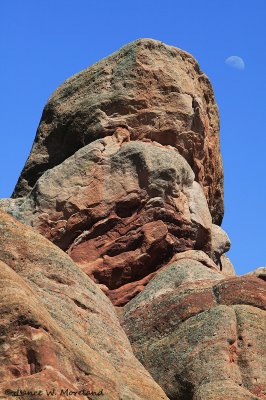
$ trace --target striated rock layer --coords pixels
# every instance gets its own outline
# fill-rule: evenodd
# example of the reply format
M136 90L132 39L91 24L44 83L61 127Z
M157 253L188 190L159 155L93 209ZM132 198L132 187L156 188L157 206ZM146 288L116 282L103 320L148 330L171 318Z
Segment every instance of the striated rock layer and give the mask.
M0 217L0 285L1 289L0 304L0 359L0 395L3 396L6 390L42 390L42 398L51 398L45 392L55 389L57 396L52 398L60 398L61 389L76 392L80 391L102 393L98 396L68 395L69 399L93 399L100 398L104 400L135 399L167 399L167 397L134 356L127 338L118 321L113 306L105 295L97 287L73 262L66 254L40 235L1 212ZM41 398L37 396L25 396L31 399ZM2 398L14 398L8 395Z
M211 85L191 55L157 41L143 39L131 43L112 55L64 82L50 98L44 110L31 153L15 189L13 199L0 199L0 207L34 230L24 226L4 214L0 213L0 272L2 318L0 329L2 347L0 373L0 389L37 386L44 390L53 383L55 388L66 387L75 391L85 387L94 392L103 390L106 399L237 400L253 400L266 399L265 316L266 298L265 267L241 277L236 277L233 265L225 254L230 248L230 239L220 226L223 215L223 175L219 145L219 117ZM115 306L125 333L119 324L114 308L109 299ZM135 354L143 366L134 358L126 333L131 343Z
M116 137L112 136L104 139L100 139L81 149L58 166L44 173L26 198L8 201L9 207L14 215L37 230L68 253L77 264L105 290L116 305L122 305L143 289L143 279L147 282L154 272L167 263L174 254L191 249L202 250L213 255L211 217L204 194L199 184L194 179L194 173L184 158L172 147L164 147L153 142L118 142ZM228 246L223 246L225 233L218 241L219 253L215 253L217 261Z
M170 399L186 400L257 400L266 398L266 382L265 378L266 360L266 283L262 280L252 276L226 278L220 273L211 268L212 262L198 252L190 255L188 251L185 257L174 262L157 274L141 293L125 306L121 318L122 324L132 344L134 352L142 363L164 390Z
M178 149L181 155L187 160L195 174L196 180L202 185L214 222L220 224L223 216L223 175L219 142L219 120L218 111L211 85L207 77L202 73L196 60L189 54L181 50L150 39L141 39L127 45L115 53L67 80L54 92L45 107L31 152L14 192L14 198L26 195L45 171L61 163L80 148L100 138L113 134L117 128L126 128L131 140L149 139L165 145L170 145Z
M4 210L35 229L69 254L72 258L107 294L115 305L123 305L141 291L154 274L170 260L174 254L190 250L202 250L212 257L219 269L223 270L221 258L231 245L228 236L214 223L220 223L223 215L223 177L219 143L219 121L217 108L210 83L192 56L180 50L149 39L143 39L131 43L112 55L69 79L59 87L49 100L44 110L31 153L14 192L15 199L1 200L0 205Z

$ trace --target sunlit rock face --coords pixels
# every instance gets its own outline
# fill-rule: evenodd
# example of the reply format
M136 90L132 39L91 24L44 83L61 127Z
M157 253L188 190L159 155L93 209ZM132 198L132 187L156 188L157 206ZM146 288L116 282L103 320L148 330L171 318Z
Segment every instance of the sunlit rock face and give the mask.
M223 174L219 144L219 117L211 85L192 56L183 51L149 39L142 39L132 43L64 82L51 97L45 107L32 150L11 199L0 199L0 207L21 222L0 214L0 250L3 318L2 327L5 354L0 373L5 382L35 383L44 388L48 385L52 373L58 388L67 382L75 390L85 384L94 390L104 388L106 399L251 400L265 399L266 390L264 372L266 368L265 328L266 289L264 268L259 268L249 275L237 278L231 260L225 255L231 244L227 233L219 226L223 216ZM133 356L127 337L136 356L142 365Z
M97 140L81 149L58 166L45 172L38 180L33 189L22 201L18 199L13 201L16 215L26 223L33 227L68 253L79 266L102 287L116 305L122 305L143 289L143 278L146 284L156 271L168 262L174 254L191 249L199 249L211 253L212 246L211 241L212 224L208 206L202 188L194 179L194 173L184 158L172 147L164 147L155 142L132 141L124 143L118 142L116 136Z
M181 50L150 39L141 39L127 45L120 50L67 80L53 93L45 107L31 152L14 192L14 197L20 197L29 192L41 175L73 154L80 148L100 138L113 134L118 127L128 128L130 140L150 139L159 143L175 147L188 162L195 174L196 179L204 190L214 222L220 224L223 214L223 175L219 142L219 120L218 111L211 85L206 75L202 73L196 60L189 54Z
M223 215L223 176L219 144L219 117L211 85L192 56L183 51L154 40L143 39L131 43L112 55L67 80L53 94L45 107L32 150L14 192L15 200L2 201L2 207L25 223L32 226L68 253L95 282L101 284L103 289L117 306L124 304L141 290L158 269L164 266L174 254L192 249L205 251L209 255L214 254L212 247L212 222L220 223ZM221 249L215 261L218 265L222 254L227 250Z
M265 352L266 312L266 282L253 276L235 277L226 278L212 267L213 262L200 252L189 251L179 255L165 268L157 274L139 295L129 302L123 309L121 323L129 337L136 355L164 390L170 399L195 399L199 400L242 399L264 399L266 387L264 373L266 366Z
M1 343L0 354L1 358L0 371L0 392L4 399L13 398L15 394L8 396L5 391L42 391L42 395L30 395L24 396L31 399L39 397L48 398L46 391L55 391L54 398L61 398L60 394L62 389L77 393L67 397L83 400L89 398L81 391L98 393L100 396L90 396L94 399L115 400L123 398L140 400L167 399L167 397L144 368L133 355L130 344L118 321L115 311L110 301L102 292L63 251L32 229L23 225L5 213L0 212L0 339Z

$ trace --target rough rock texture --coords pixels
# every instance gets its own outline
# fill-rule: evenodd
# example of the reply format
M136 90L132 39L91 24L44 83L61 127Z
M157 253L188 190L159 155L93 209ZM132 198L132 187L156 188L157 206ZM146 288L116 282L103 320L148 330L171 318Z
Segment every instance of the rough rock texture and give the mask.
M195 174L197 180L203 187L214 222L220 224L223 216L223 176L219 140L219 121L218 110L210 82L200 69L198 64L191 55L181 50L150 39L141 39L127 45L115 53L67 80L53 93L45 107L31 152L15 190L14 197L21 197L28 193L42 174L47 170L61 163L80 148L100 138L114 134L116 128L127 128L131 140L151 139L164 145L170 145L178 149L190 165Z
M152 277L154 272L167 263L174 254L191 249L199 249L211 254L213 250L211 234L212 228L211 217L204 194L199 184L194 179L194 174L187 162L173 147L164 147L154 142L120 142L114 135L96 141L82 148L58 166L45 172L28 195L24 198L10 201L5 209L24 222L33 227L68 253L95 282L100 283L115 305L122 305L143 289L143 279L148 282L147 276ZM219 248L219 254L223 251Z
M221 273L210 268L213 263L210 259L208 269L206 263L196 261L196 257L179 259L158 273L140 294L125 306L121 318L122 324L132 344L134 352L142 363L164 390L170 399L187 400L213 400L242 399L253 400L266 398L266 383L265 379L266 361L266 285L264 281L254 277L225 278Z
M221 256L229 250L230 250L231 243L229 238L226 232L220 227L214 224L212 224L211 231L212 255L213 260L218 264L221 264Z
M223 274L229 276L236 276L236 273L233 265L228 257L224 254L223 254L220 259L220 268Z
M0 283L1 287L0 364L0 389L37 387L43 389L67 387L72 390L85 389L105 392L100 398L111 400L159 399L184 400L251 400L266 399L265 371L266 367L265 315L266 297L265 268L261 268L248 275L236 277L233 265L225 254L230 248L230 240L220 225L223 214L223 175L219 145L219 117L211 85L191 55L157 41L144 39L131 43L112 55L64 82L50 98L44 110L31 153L16 187L13 198L0 200L0 208L34 229L27 228L4 214L0 214ZM115 310L109 299L114 305L135 353L144 367L133 356L129 342L118 321Z
M249 275L256 276L257 278L264 279L262 280L266 281L266 267L260 267L256 269L255 270L250 272L247 274L245 275Z
M97 287L73 262L67 255L50 242L29 228L22 225L9 216L0 213L0 285L1 291L0 316L0 391L1 397L6 390L43 390L42 398L46 398L45 390L57 389L57 399L61 389L93 391L97 393L102 391L103 395L88 397L92 399L99 398L109 400L130 399L168 399L163 392L133 355L129 342L118 321L113 307L109 300ZM73 396L69 399L88 399L85 395ZM32 400L41 396L26 396Z

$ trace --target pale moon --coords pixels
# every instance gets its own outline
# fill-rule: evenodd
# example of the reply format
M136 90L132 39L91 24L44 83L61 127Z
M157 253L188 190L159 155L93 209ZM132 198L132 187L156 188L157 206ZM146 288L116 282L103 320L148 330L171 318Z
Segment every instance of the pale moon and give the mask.
M229 56L225 61L226 64L231 67L239 70L243 70L245 69L245 65L244 61L241 57L237 56Z

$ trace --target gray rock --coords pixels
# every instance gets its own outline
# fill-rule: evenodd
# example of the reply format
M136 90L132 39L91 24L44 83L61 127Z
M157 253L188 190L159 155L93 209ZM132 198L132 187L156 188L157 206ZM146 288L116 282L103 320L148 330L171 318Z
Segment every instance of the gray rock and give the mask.
M211 231L212 251L212 257L216 264L220 264L220 259L222 254L226 253L230 248L231 244L230 240L227 234L220 226L213 224L212 225Z
M113 54L66 80L52 95L45 106L32 149L14 192L14 197L21 197L27 194L44 172L61 163L80 148L100 138L114 134L117 128L127 128L131 140L151 139L162 144L175 146L188 162L204 190L214 221L221 224L223 213L223 175L219 139L219 115L212 88L208 78L202 73L196 60L189 54L181 50L152 39L140 39L129 44Z
M266 287L263 281L255 278L225 278L222 273L206 267L198 261L184 258L178 260L161 270L148 284L145 289L126 305L121 316L121 323L131 342L134 353L145 367L164 390L170 399L195 399L199 400L238 399L252 400L262 398L266 387L263 372L266 366L265 331L266 303L265 299ZM201 255L194 254L199 260ZM212 265L210 260L206 265Z
M220 268L222 273L227 276L236 276L236 272L232 263L229 258L224 253L220 258Z

